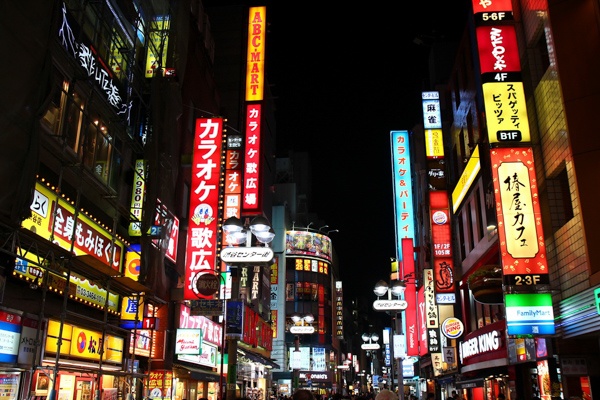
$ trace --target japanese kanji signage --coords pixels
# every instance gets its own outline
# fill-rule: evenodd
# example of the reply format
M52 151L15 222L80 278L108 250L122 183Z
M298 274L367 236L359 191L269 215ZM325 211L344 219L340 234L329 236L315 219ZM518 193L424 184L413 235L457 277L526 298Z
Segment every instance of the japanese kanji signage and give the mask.
M435 302L435 282L434 273L433 269L424 269L424 283L423 281L425 296L425 312L426 328L439 328L439 318L437 305Z
M335 309L336 317L336 337L341 340L344 336L343 325L343 292L342 281L335 281L336 299Z
M261 184L260 180L261 162L261 118L262 116L260 104L247 104L246 127L246 136L244 154L244 169L242 197L242 209L245 214L257 214L260 210L260 196Z
M533 151L531 147L525 148L496 148L491 150L492 171L498 220L498 231L500 242L504 277L513 285L532 285L549 283L548 271L541 212L539 203Z
M507 2L492 1L474 6L474 12L481 12L476 29L477 42L483 89L485 111L489 143L511 143L527 142L531 140L524 92L521 75L521 69L518 45L514 26L504 22L511 18L504 18L512 14L512 6ZM500 7L508 7L504 11L497 9ZM495 24L489 25L490 21L494 20Z
M505 294L506 319L507 333L510 335L551 335L555 334L555 329L552 298L551 293L525 293L521 294Z
M54 243L64 249L72 251L76 256L89 255L117 271L122 271L122 259L124 255L124 243L96 223L83 212L78 212L74 206L46 186L38 182L36 184L30 209L32 213L30 218L23 221L23 227Z
M225 184L224 205L224 219L234 217L241 218L241 207L242 177L242 141L242 137L238 135L236 140L231 140L229 136L227 141L226 162Z
M431 229L433 252L433 259L435 279L435 289L436 295L439 293L446 293L454 295L455 291L454 270L452 254L451 231L448 193L445 191L429 191L429 197L430 201ZM453 295L452 298L445 297L444 303L454 303ZM438 298L436 303L441 303Z
M191 300L199 298L210 298L199 293L196 286L196 281L199 275L205 273L213 273L216 267L216 253L217 223L219 199L219 187L223 120L219 118L200 118L196 120L193 159L192 164L192 178L190 198L190 213L188 221L188 233L186 251L186 278L184 286L184 300Z
M444 157L444 154L442 124L441 107L440 108L439 92L435 91L431 91L427 92L422 92L422 99L423 115L426 152L426 156L430 158Z

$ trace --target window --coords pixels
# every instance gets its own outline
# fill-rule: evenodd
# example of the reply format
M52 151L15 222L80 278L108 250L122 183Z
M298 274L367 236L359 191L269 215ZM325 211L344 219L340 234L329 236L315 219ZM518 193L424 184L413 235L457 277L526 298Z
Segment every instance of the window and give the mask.
M554 233L574 217L574 213L571 199L568 175L566 169L563 164L563 167L556 177L547 179L547 189L552 231Z
M87 100L80 90L65 80L63 80L60 87L55 92L46 111L40 121L57 140L61 141L66 148L72 150L70 157L79 161L92 172L105 184L115 189L122 159L117 151L120 143L109 131L109 126L99 114L91 115L87 107Z

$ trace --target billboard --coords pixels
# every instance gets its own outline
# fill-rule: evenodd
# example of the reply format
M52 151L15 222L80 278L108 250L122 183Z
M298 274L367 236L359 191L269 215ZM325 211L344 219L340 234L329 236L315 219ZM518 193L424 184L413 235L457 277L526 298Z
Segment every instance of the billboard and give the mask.
M219 186L221 166L222 138L223 122L222 118L198 118L196 121L192 167L188 225L185 268L184 300L193 300L199 298L212 298L212 295L205 296L199 292L196 284L199 276L208 273L213 273L216 268L218 227L217 222L219 202Z

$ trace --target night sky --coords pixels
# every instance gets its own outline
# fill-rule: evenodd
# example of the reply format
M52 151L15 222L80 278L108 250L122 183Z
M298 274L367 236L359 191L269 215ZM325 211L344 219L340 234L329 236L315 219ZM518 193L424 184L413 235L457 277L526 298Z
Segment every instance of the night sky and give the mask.
M340 230L330 235L339 258L346 296L373 296L372 289L377 281L389 277L390 257L395 257L395 245L390 140L390 130L410 130L421 118L421 91L433 89L428 81L430 48L433 43L457 41L467 21L469 2L461 0L445 1L411 2L406 11L396 11L401 5L382 1L368 2L361 7L329 5L323 9L307 3L292 3L276 1L266 9L269 28L267 39L267 71L276 101L277 141L277 156L285 158L290 150L310 153L313 175L311 210L331 228Z

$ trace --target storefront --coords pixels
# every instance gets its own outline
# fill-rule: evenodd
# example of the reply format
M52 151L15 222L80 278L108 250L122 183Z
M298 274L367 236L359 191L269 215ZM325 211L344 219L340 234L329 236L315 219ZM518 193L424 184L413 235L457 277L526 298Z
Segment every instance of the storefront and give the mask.
M462 379L455 382L457 390L461 391L462 397L471 400L496 400L500 393L504 394L507 400L514 399L514 394L511 398L509 387L508 349L507 345L506 326L504 321L498 321L468 334L464 338L459 344L459 352L462 365L461 371Z

